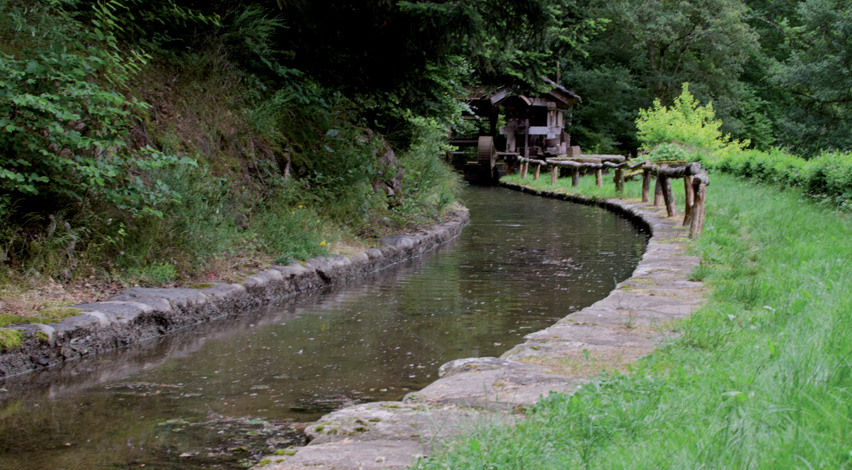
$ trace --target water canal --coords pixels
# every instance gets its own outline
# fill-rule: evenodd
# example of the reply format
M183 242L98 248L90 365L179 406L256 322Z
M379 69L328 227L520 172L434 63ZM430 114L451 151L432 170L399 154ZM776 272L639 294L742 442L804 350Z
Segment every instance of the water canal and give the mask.
M631 275L644 249L648 236L629 222L605 210L527 195L503 189L470 187L462 198L471 211L471 222L458 239L421 258L409 261L344 285L286 299L268 307L238 317L221 319L117 352L0 382L0 468L7 469L244 468L254 456L300 442L300 423L313 421L334 408L363 401L395 400L436 380L439 365L461 357L496 356L522 341L522 337L606 296L619 281Z

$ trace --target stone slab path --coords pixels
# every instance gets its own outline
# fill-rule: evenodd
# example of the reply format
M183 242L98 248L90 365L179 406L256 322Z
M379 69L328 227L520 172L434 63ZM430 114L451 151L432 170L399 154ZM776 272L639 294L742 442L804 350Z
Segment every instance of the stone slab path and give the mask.
M566 312L567 316L549 328L527 335L524 341L498 358L489 357L454 360L441 367L438 380L420 391L409 394L400 402L381 402L358 405L333 412L306 428L311 443L289 455L267 457L266 470L324 469L329 470L392 469L409 467L418 457L440 448L445 441L481 423L498 421L509 423L518 418L517 412L551 392L571 393L603 370L625 370L628 364L651 353L669 334L666 323L688 316L700 307L706 294L702 283L687 280L700 259L686 254L688 228L681 226L681 218L667 218L664 210L645 203L614 199L593 201L577 196L531 190L519 185L505 185L515 189L586 204L594 204L622 214L650 228L652 235L646 251L632 277L622 282L605 298L578 312Z

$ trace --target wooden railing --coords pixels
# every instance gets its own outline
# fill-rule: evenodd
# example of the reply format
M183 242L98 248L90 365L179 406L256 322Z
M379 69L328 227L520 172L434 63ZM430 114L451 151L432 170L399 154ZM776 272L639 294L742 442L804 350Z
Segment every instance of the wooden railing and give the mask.
M604 169L614 169L614 181L617 193L624 193L625 173L629 171L635 172L642 170L642 202L650 202L650 186L652 177L656 177L654 206L665 205L668 217L678 216L672 189L672 179L684 179L685 203L683 225L690 227L689 238L695 238L700 235L704 225L706 188L710 181L708 174L697 162L673 165L659 165L646 161L632 163L619 156L601 156L596 158L564 159L539 159L518 157L521 179L526 179L530 164L534 165L534 181L539 179L542 167L550 167L551 184L557 184L561 167L568 169L572 180L572 186L577 186L581 175L594 171L598 188L603 185L602 176Z

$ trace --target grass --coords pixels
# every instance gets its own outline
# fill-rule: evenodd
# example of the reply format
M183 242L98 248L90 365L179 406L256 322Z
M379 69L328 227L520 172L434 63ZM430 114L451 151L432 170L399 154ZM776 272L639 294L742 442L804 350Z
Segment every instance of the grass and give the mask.
M852 221L834 209L815 204L800 193L749 183L717 172L708 191L706 228L692 248L703 260L694 275L712 287L708 303L693 316L676 324L678 339L633 366L633 374L604 375L572 396L554 394L540 401L513 427L486 426L452 444L450 453L439 454L419 464L421 468L534 469L603 468L852 468L852 296L848 295L852 277Z

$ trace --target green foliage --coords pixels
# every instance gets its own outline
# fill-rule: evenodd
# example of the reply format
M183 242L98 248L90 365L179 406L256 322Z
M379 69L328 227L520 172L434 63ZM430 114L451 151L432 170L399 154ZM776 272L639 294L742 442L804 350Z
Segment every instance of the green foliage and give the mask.
M784 25L790 50L787 57L775 61L770 81L790 97L779 120L781 143L793 150L806 155L813 155L824 149L852 149L852 141L848 129L852 123L852 54L849 47L849 38L852 33L852 6L847 2L836 0L807 0L797 3L796 12L790 15L795 23Z
M97 7L92 29L77 25L81 29L73 39L60 35L52 36L46 46L23 50L15 55L0 54L0 120L0 188L18 198L37 196L42 200L71 200L102 199L119 208L134 213L141 211L156 213L155 206L174 197L168 187L157 181L145 181L144 173L152 169L179 163L186 164L192 161L163 154L150 147L130 150L128 143L133 113L144 111L145 105L137 100L125 98L122 93L127 83L145 60L142 55L132 52L129 59L119 52L115 37L110 30L115 26L110 2Z
M663 143L655 146L651 149L648 155L648 160L655 163L668 162L682 162L690 160L694 160L686 149L682 146L676 143Z
M22 343L22 332L17 330L0 329L0 351L11 349L19 347Z
M400 156L400 164L402 171L403 204L401 210L407 210L409 215L416 214L437 215L451 203L455 201L461 186L460 178L442 159L448 148L446 141L446 128L436 121L423 118L412 118L413 125L417 130L415 141L409 150Z
M324 225L319 216L315 211L300 204L294 204L291 198L278 198L270 202L269 206L258 215L255 220L260 244L272 257L278 264L288 264L294 261L307 259L316 256L328 255L332 239L324 234Z
M638 131L638 137L645 149L650 149L656 145L662 143L678 142L690 146L715 151L726 149L730 147L737 148L741 147L740 142L731 142L729 136L722 134L721 130L722 122L715 119L712 102L702 107L689 91L689 83L683 83L681 95L675 99L671 107L663 106L659 99L655 100L651 109L640 109L636 124Z
M770 183L801 188L805 193L818 200L825 201L843 207L852 207L852 154L840 152L827 152L808 160L778 150L768 152L754 151L732 152L704 160L706 166L740 176Z

